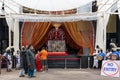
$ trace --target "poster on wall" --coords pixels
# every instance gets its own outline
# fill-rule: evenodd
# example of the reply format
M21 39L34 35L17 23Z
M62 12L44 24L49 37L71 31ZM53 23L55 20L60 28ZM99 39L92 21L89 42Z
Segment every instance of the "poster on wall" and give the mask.
M66 47L65 44L65 40L48 40L48 51L51 52L65 52Z

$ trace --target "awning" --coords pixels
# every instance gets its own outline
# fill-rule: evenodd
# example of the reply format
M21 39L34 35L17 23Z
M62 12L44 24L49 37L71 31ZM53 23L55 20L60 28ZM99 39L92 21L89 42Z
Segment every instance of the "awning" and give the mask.
M82 6L91 2L95 0L11 0L14 2L18 4L19 5L23 6L37 10L50 11L62 11L76 8Z
M93 20L97 20L97 14L95 13L88 13L90 14L86 13L86 15L84 12L83 14L79 14L67 15L49 15L35 14L12 14L5 17L11 17L18 20L22 22L26 21L27 22L70 22L74 21L87 20L88 21Z

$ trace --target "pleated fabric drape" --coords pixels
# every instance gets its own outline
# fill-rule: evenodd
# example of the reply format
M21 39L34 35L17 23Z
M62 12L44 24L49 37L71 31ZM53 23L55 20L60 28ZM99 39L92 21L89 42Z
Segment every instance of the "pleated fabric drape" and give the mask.
M24 46L30 44L31 44L33 32L34 30L34 28L36 24L35 22L24 22L22 29L22 46Z
M81 48L81 47L86 48L90 48L90 52L92 55L93 51L93 27L91 23L92 22L86 21L82 21L78 22L65 22L64 24L67 31L74 42Z
M93 53L93 40L94 42L93 37L93 27L91 23L92 22L86 21L80 21L78 22L64 22L63 24L63 28L66 34L66 38L67 36L66 40L67 44L68 44L73 47L81 50L81 48L90 48L90 53ZM26 45L31 44L33 45L35 49L38 49L43 46L43 45L47 40L48 34L51 29L51 22L25 22L23 26L24 26L22 32L22 45ZM72 46L74 44L77 46Z
M34 31L32 37L32 43L36 50L37 49L38 49L43 46L43 45L47 39L47 37L51 23L52 22L37 22L35 26Z

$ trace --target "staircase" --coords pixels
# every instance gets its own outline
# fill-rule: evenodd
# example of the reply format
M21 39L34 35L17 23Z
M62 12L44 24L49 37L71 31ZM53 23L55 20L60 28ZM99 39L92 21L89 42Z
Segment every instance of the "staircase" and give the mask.
M69 55L65 56L49 56L48 59L48 67L51 68L80 68L80 58L76 55Z

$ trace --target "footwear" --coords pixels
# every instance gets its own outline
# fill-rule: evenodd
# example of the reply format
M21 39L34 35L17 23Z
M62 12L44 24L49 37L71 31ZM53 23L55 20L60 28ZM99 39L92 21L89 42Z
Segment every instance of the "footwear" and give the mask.
M31 76L28 76L28 78L31 78Z
M92 67L95 69L96 69L96 66Z
M45 73L45 71L40 72L43 73Z
M37 76L32 76L33 78Z
M7 72L11 72L13 70L9 69L8 68Z
M18 76L21 77L25 77L25 75L20 75L22 76Z

